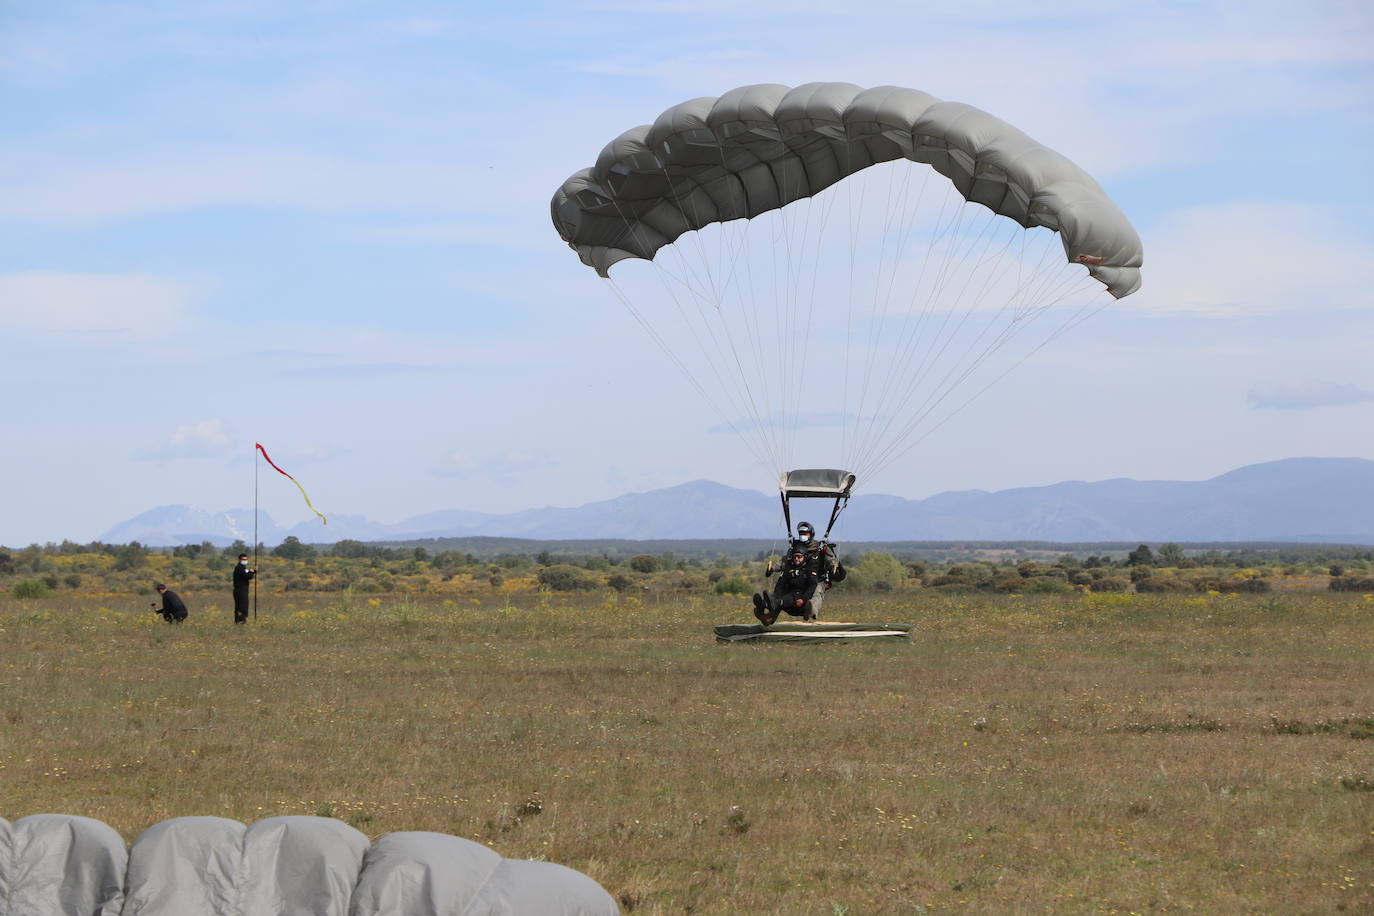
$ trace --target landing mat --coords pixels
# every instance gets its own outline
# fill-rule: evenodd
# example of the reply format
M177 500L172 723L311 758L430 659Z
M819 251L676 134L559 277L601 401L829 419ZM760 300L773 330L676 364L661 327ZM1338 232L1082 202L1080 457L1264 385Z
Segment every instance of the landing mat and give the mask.
M717 642L725 643L744 642L773 642L816 643L840 640L871 638L907 638L910 624L866 624L846 622L780 622L768 627L759 624L737 625L720 625L713 628Z

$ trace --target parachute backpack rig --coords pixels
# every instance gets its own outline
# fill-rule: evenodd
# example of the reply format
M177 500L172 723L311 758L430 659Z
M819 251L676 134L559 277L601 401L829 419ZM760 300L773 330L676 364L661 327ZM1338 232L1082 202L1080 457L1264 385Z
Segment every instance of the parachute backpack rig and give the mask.
M717 642L771 642L816 643L864 638L904 638L908 636L909 624L866 624L851 622L814 621L810 622L777 622L770 626L760 624L715 626L714 631ZM848 504L857 478L853 472L836 469L798 469L783 472L778 482L786 532L792 534L791 500L800 498L831 499L833 503L828 521L819 542L823 549L833 549L829 537L839 516Z

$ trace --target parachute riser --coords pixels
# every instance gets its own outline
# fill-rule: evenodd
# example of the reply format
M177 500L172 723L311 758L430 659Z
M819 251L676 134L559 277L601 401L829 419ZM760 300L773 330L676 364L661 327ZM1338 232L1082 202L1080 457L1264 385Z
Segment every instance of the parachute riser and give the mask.
M828 543L829 537L839 516L848 504L849 496L840 496L835 499L829 519L823 534L819 540L823 543ZM792 526L790 514L790 503L788 495L784 492L780 494L784 520L785 531L789 539L792 537Z
M831 532L840 514L848 505L849 497L846 496L836 498L829 521L821 540L824 543L828 543Z

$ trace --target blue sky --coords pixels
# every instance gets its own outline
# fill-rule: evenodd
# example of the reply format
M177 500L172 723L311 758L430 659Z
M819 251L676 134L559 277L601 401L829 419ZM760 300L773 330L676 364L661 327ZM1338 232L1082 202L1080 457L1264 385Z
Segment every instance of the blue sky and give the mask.
M749 83L829 80L910 86L987 109L1062 152L1096 176L1139 229L1147 250L1143 287L1016 371L867 486L911 498L951 489L991 489L1118 476L1200 479L1252 462L1302 455L1374 457L1373 271L1374 15L1367 3L1056 3L972 3L919 12L910 3L834 4L710 2L507 4L495 12L427 2L0 2L0 383L8 395L0 432L0 543L95 538L118 521L158 504L189 503L213 510L252 504L252 442L261 440L325 510L389 521L444 507L496 511L580 503L703 477L763 490L772 479L701 402L549 225L548 197L611 138L680 101ZM292 487L264 485L262 505L285 524L311 517Z

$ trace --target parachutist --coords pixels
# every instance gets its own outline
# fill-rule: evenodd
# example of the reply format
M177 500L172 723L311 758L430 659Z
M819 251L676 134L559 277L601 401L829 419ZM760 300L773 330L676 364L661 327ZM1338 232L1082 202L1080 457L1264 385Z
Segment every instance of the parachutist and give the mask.
M828 542L813 542L814 529L804 521L799 527L799 537L793 541L790 553L779 573L779 579L771 592L762 592L754 594L755 615L765 626L772 625L782 611L810 622L819 619L819 610L825 592L833 581L844 577L843 568L831 560L832 556ZM810 536L802 537L804 531Z

